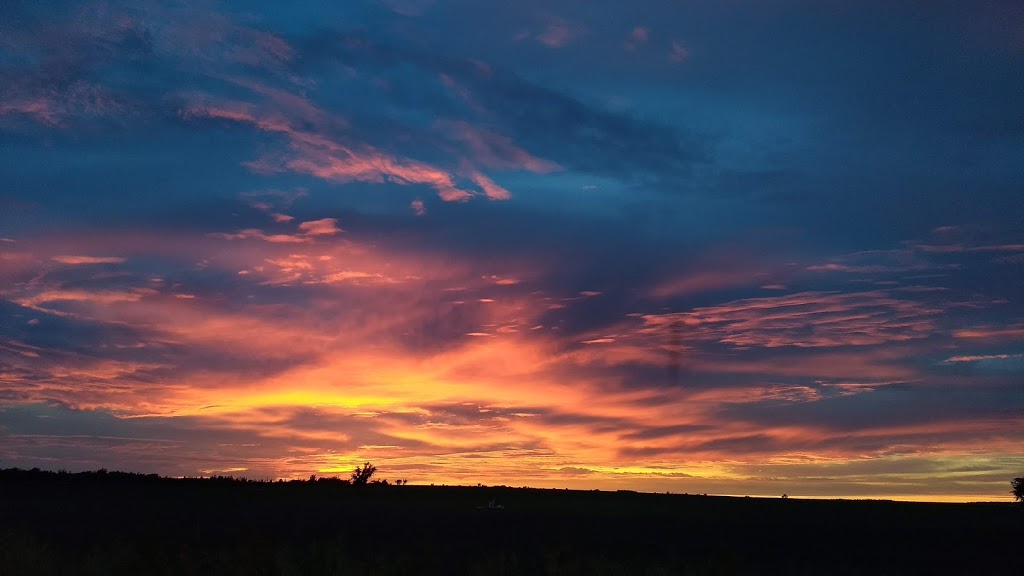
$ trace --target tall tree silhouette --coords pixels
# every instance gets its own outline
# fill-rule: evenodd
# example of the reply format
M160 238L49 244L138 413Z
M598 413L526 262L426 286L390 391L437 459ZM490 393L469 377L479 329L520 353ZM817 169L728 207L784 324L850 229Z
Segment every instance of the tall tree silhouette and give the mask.
M1012 489L1011 492L1016 500L1020 502L1024 503L1024 477L1019 477L1011 480L1011 485Z
M351 482L355 485L363 485L367 484L376 471L376 467L367 461L362 467L356 467L351 476Z

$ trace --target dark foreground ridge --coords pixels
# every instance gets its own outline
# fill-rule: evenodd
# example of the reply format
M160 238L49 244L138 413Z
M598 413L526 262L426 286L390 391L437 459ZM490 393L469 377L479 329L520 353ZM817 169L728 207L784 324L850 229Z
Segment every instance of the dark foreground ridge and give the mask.
M878 574L1024 574L1024 557L1019 546L1024 525L1024 504L938 504L862 501L771 499L491 487L446 487L372 484L354 485L338 480L258 482L228 478L174 479L127 473L57 473L4 469L0 473L0 574L43 576L54 574L223 574L252 575L459 574L588 575L617 574Z

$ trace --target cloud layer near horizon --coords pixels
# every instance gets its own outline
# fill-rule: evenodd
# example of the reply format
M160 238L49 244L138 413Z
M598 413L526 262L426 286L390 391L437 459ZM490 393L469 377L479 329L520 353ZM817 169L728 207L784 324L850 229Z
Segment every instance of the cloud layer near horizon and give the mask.
M1015 33L1024 23L1011 1L947 8L878 1L830 8L809 1L603 5L601 10L567 2L360 1L282 12L267 3L91 1L74 6L16 1L0 6L0 88L0 388L0 463L76 469L107 467L180 475L228 473L277 478L339 473L370 459L388 476L430 483L492 483L742 494L970 499L1005 499L1006 481L1024 468L1024 213L1019 186L1024 171L1024 89L1016 79L1024 51Z

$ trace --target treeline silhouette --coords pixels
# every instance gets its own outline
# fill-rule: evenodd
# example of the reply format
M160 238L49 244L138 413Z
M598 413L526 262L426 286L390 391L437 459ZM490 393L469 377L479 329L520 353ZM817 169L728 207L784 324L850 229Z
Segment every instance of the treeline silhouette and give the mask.
M386 486L393 485L398 486L407 485L407 480L397 480L391 483L386 479L371 479L377 468L368 462L361 467L357 467L350 478L346 479L336 476L320 476L312 475L306 480L293 479L287 480L254 479L229 475L166 477L151 473L140 473L104 470L69 472L65 470L49 471L37 468L29 469L12 468L0 469L0 484L15 486L19 484L42 485L53 483L73 483L79 486L87 486L91 484L114 485L136 484L140 485L162 483L202 483L210 485L288 485L296 487L306 487L313 485L332 487L340 487L353 485Z
M1017 504L946 504L746 498L474 486L454 487L383 484L361 466L358 485L351 476L273 482L223 476L196 478L166 478L151 474L98 471L77 473L0 469L0 575L233 574L445 574L587 574L1024 574L1024 557L1018 550L1024 507Z

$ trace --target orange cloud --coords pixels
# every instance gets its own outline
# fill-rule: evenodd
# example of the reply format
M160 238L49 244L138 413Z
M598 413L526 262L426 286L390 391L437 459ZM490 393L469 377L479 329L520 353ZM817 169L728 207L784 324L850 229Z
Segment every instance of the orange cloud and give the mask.
M156 293L153 289L136 288L125 291L93 291L70 289L59 289L43 291L24 298L17 299L16 302L27 307L38 307L44 304L49 304L57 302L77 302L95 304L108 304L124 302L137 302L145 297Z
M51 258L51 260L59 263L71 265L105 264L114 263L123 263L127 259L119 257L101 257L74 255L59 255Z
M229 299L196 286L150 281L115 289L90 289L27 268L18 281L4 285L4 298L38 307L45 324L56 317L51 304L99 327L132 330L119 339L99 337L104 346L83 354L8 339L0 342L0 359L11 367L2 378L20 406L60 400L75 410L113 411L112 426L137 426L151 436L157 426L168 426L166 451L189 467L178 473L235 468L256 476L299 477L347 470L353 461L371 459L387 472L423 482L505 482L509 476L532 485L567 485L701 491L758 486L757 466L770 465L794 478L856 463L867 456L886 458L893 437L908 451L932 449L935 462L954 461L953 452L978 446L978 438L990 438L995 451L1022 439L1006 421L975 419L956 425L939 416L936 423L835 428L826 419L795 424L739 418L733 411L750 406L810 406L845 397L884 393L906 383L934 383L915 359L934 352L923 335L934 334L941 310L884 290L849 293L812 292L737 300L671 313L644 314L576 333L562 320L579 307L605 303L598 292L532 293L547 274L538 264L481 262L422 247L361 242L356 234L320 234L303 242L225 242L231 235L178 237L107 232L80 238L69 236L25 243L28 265L52 269L52 254L105 254L124 246L229 273L245 270ZM314 230L334 230L336 222L322 218L286 237L305 238ZM132 444L129 462L155 462L145 449ZM53 437L45 440L66 449L86 440ZM112 458L113 451L93 446L88 452ZM11 440L25 454L41 448ZM262 232L241 231L243 237L261 239ZM831 488L800 484L825 495ZM192 456L180 459L174 445ZM975 333L1000 328L980 325ZM788 354L765 354L770 347Z
M1018 340L1024 337L1024 324L1015 324L1006 326L978 326L954 331L953 336L957 338L966 339L991 340Z

